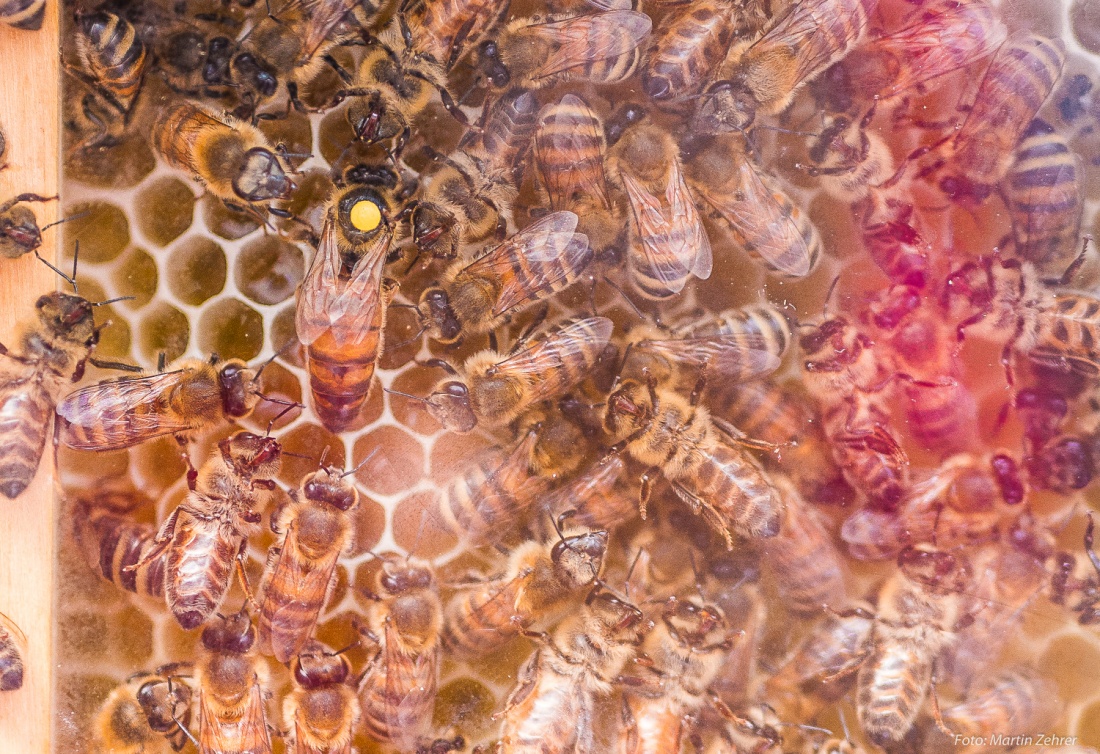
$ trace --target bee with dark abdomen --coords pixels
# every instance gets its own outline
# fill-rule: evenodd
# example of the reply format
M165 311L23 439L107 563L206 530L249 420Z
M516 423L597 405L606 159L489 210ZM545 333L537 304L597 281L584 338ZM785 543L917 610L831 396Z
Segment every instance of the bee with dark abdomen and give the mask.
M75 42L78 57L84 71L97 91L101 94L124 116L128 116L134 101L140 90L148 59L146 48L133 26L123 18L105 11L86 14L77 13Z

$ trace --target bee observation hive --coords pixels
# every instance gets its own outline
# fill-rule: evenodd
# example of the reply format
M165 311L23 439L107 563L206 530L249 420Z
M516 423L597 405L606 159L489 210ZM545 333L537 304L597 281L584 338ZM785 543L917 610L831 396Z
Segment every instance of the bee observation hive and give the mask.
M579 707L559 707L533 736L553 751L827 751L844 739L854 752L1100 750L1100 577L1083 546L1097 503L1100 270L1092 238L1100 199L1100 3L1023 0L563 0L265 3L213 0L48 1L41 31L0 28L0 44L11 45L0 90L3 200L28 191L60 200L29 204L44 230L41 255L74 277L102 329L85 374L58 394L57 460L48 446L33 486L0 506L0 607L29 637L25 688L0 694L0 722L15 751L116 752L229 751L230 713L215 720L217 668L236 662L231 633L249 619L260 637L246 655L256 751L310 751L291 717L302 694L307 637L363 709L338 752L520 751L533 704L568 682ZM28 254L3 261L4 346L17 353L14 323L31 319L39 294L72 287ZM333 503L313 544L334 566L309 594L276 565L305 538L302 510ZM798 676L807 643L847 620L863 630L848 664ZM212 556L182 541L218 515L218 495L235 496L235 530ZM271 599L308 615L301 637L272 637ZM146 680L175 705L159 731L136 698ZM578 651L572 640L597 626L622 662ZM206 390L156 404L157 391L202 374ZM700 666L670 665L668 646L694 640ZM465 279L490 290L488 305L459 301ZM53 121L41 81L61 82ZM680 620L707 628L692 640ZM499 386L513 369L527 382Z

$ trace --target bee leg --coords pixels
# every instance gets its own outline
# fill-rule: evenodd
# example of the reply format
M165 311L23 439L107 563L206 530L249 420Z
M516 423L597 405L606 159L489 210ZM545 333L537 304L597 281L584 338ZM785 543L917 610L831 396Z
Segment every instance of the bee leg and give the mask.
M644 472L641 477L641 485L639 497L639 516L643 521L647 519L647 515L648 503L651 497L653 480L660 471L658 467L651 467Z
M1086 552L1092 564L1098 575L1100 575L1100 556L1093 550L1094 538L1094 520L1090 512L1087 516L1087 524L1083 540Z
M239 581L245 594L246 600L253 612L259 612L259 606L256 600L244 567L244 562L247 557L247 549L248 541L247 538L242 540L240 548L235 560L235 567Z
M930 698L934 719L937 726L943 733L952 739L956 738L956 733L947 726L943 719L936 689L937 680L934 673L931 680Z
M534 333L544 322L548 313L548 305L542 305L536 313L534 319L527 325L511 348L509 352L511 354L517 353L530 339Z

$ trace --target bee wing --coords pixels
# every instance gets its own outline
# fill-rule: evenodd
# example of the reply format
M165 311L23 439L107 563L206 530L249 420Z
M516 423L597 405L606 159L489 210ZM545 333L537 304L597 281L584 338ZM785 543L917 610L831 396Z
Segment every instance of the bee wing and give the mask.
M691 265L691 273L696 277L704 280L709 278L712 271L712 250L701 221L697 207L682 174L678 160L674 159L672 163L666 193L674 226L688 238L686 242L695 252L694 260Z
M706 368L709 373L727 379L746 380L769 374L780 366L781 361L775 354L767 350L763 337L754 335L719 336L643 341L636 346L636 350L652 352L674 363L684 364L694 368Z
M243 712L238 722L222 723L210 705L207 692L200 695L200 728L199 741L202 752L232 752L236 754L268 754L272 751L264 708L263 692L258 681L254 678Z
M582 15L569 18L529 25L527 31L557 47L534 73L533 79L537 80L557 75L576 68L582 68L593 62L614 59L634 51L652 30L652 20L642 12L615 10Z
M437 682L437 659L438 647L413 654L401 652L400 642L392 621L387 621L385 631L385 643L381 665L385 670L385 698L388 704L393 704L387 715L392 727L402 733L394 743L400 748L411 749L422 726L423 700L427 698L434 699Z
M837 55L838 49L837 44L845 44L849 40L836 40L832 43L824 43L822 36L822 26L828 21L814 3L804 2L796 2L791 5L786 15L781 18L752 45L760 44L769 45L771 49L786 48L795 51L795 60L797 67L794 81L803 82L814 73L833 62ZM862 26L849 30L853 38L862 32Z
M1005 26L995 18L993 8L980 0L966 3L951 4L932 12L920 13L914 23L898 31L875 40L866 47L871 54L881 51L904 63L900 66L895 81L880 94L885 98L893 97L922 83L957 70L995 51L1007 37Z
M173 389L179 382L179 371L113 380L84 387L66 396L56 407L57 414L73 425L87 426L86 421L92 421L98 429L94 444L86 448L106 451L128 447L142 441L169 434L185 432L191 429L191 424L171 416L162 411L140 411L136 410L160 402L163 395ZM103 442L106 437L120 438L116 443ZM70 444L74 447L84 447L83 443Z
M589 144L594 142L605 144L604 136L597 128L594 119L580 117L577 111L591 110L581 98L568 93L560 100L560 106L539 121L540 132L544 125L562 125L554 131L562 137L549 144L536 135L534 146L537 165L551 164L555 161L546 153L551 150L564 153L583 154L587 152ZM567 205L578 194L597 198L604 207L610 207L604 168L604 150L600 151L597 170L582 169L539 171L549 195L552 208L557 209Z
M0 611L0 631L7 633L21 656L25 656L27 652L27 639L25 634L14 621L5 614Z
M294 595L294 601L274 607L271 616L271 641L275 656L281 660L294 653L303 628L308 628L307 634L311 635L316 619L307 627L301 626L299 620L304 606L316 606L318 615L323 606L333 572L340 554L337 548L320 560L307 560L296 555L302 549L297 540L298 529L294 525L287 533L277 571L273 577L284 581L286 591ZM285 612L296 628L290 632L281 628L280 615ZM265 608L270 604L265 601Z
M591 261L592 255L586 235L575 233L578 217L571 212L555 212L517 233L496 248L469 265L460 274L501 280L500 295L492 313L496 317L524 304L538 300L548 292L557 291Z
M569 364L583 363L600 354L610 338L613 327L612 321L601 316L574 322L544 337L538 339L530 346L512 355L495 365L492 374L506 379L510 377L530 384L532 390L529 406L555 396L562 389L564 377L561 371Z
M382 302L380 292L384 264L390 241L389 233L380 233L365 250L346 280L341 280L339 274L342 262L336 239L336 229L330 222L326 222L319 247L309 271L300 288L295 321L298 338L305 346L332 330L338 344L357 345L369 334L377 320Z
M329 37L337 25L345 19L358 4L358 0L304 0L303 4L309 16L301 46L302 53L300 57L304 59L312 58Z
M734 230L745 247L750 249L780 274L791 277L804 277L811 269L813 254L789 213L784 212L781 204L748 159L744 159L739 166L739 191L736 197L715 197L702 186L697 187L704 198Z
M701 230L696 212L688 210L686 214L674 215L671 209L667 218L660 201L647 191L636 179L624 172L622 176L637 227L642 252L645 257L650 272L663 283L669 293L679 293L686 283L688 272L698 269L709 277L712 259L710 246L705 234L701 235L702 246L699 247ZM681 205L678 211L684 214L685 208ZM672 195L666 188L666 196Z

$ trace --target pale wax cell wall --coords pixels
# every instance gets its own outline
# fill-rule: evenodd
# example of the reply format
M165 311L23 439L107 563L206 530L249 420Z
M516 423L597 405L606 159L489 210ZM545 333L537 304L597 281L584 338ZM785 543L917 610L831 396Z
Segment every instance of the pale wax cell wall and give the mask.
M155 369L159 356L207 358L211 353L259 364L293 338L294 295L314 250L232 217L196 183L154 157L139 128L116 149L107 171L96 157L70 161L63 188L63 216L77 216L62 227L66 258L80 242L80 291L91 300L133 295L97 314L113 323L104 332L98 354ZM409 310L391 309L385 337L395 346L384 353L362 428L337 437L322 428L309 408L278 421L273 432L287 450L309 458L286 457L278 480L284 489L295 486L326 447L328 462L350 468L368 458L355 477L361 496L355 552L340 560L338 583L322 617L318 638L337 649L355 640L348 614L362 612L370 601L354 588L370 589L378 553L408 553L432 559L445 580L478 563L498 563L493 553L463 553L431 515L441 488L489 439L447 435L418 405L382 387L423 395L439 374L413 364L414 357L440 356L441 350L420 341L406 343L417 327ZM70 503L63 502L58 610L59 640L56 716L56 751L95 752L92 722L108 692L134 672L194 658L199 632L183 632L163 606L124 593L92 574L72 537ZM1029 610L1013 653L1031 659L1056 681L1067 705L1055 733L1077 736L1079 745L1100 747L1100 632L1077 624L1069 612L1049 605L1041 595ZM184 467L174 440L167 438L126 451L93 456L63 450L59 465L67 497L78 498L83 490L138 491L136 516L150 522L161 522L185 494ZM445 661L435 721L445 732L451 723L471 741L491 738L497 724L489 715L500 707L527 646L518 642L480 667ZM303 218L316 224L331 181L326 177L330 161L339 155L326 140L326 130L346 129L341 109L326 115L291 115L284 121L265 122L260 127L306 159L297 161L302 192L295 201ZM1005 1L1001 9L1008 24L1062 37L1069 51L1066 76L1083 71L1096 81L1100 63L1100 2L1079 2L1071 20L1070 8L1052 9L1046 0ZM267 394L308 403L308 385L300 348L292 346L264 371ZM823 290L843 264L832 258L805 284L772 287L813 311L822 305ZM1087 167L1085 232L1093 232L1100 191L1100 166ZM827 217L836 204L813 196L805 179L799 198L816 217ZM826 220L820 225L830 255L845 241L843 223ZM241 426L262 432L280 407L263 405ZM252 541L251 578L257 582L271 536ZM1100 134L1079 136L1083 158L1100 157ZM193 448L196 464L229 429L225 427ZM457 128L438 107L424 119L436 130ZM289 687L289 676L272 661L276 698ZM150 75L143 98L167 97L168 91ZM754 268L746 268L744 290L763 284L763 276ZM360 753L382 750L362 736L355 741ZM227 605L241 605L242 591L235 585ZM706 286L697 292L699 303L708 306ZM93 379L111 375L91 369Z

